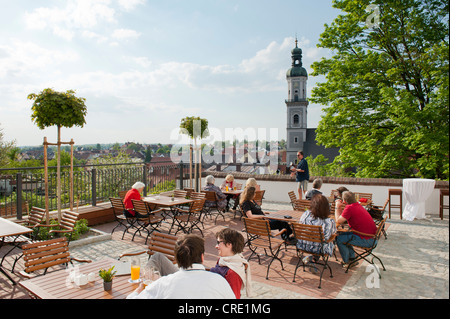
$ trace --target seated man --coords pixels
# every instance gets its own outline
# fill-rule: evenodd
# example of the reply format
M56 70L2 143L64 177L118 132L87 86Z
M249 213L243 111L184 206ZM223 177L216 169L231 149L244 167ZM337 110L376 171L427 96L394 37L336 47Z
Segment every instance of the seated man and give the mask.
M322 185L323 184L322 179L318 178L314 180L312 184L312 189L306 192L305 197L307 200L311 200L313 196L318 194L322 195L322 193L320 190L320 189Z
M373 219L370 215L357 201L353 193L345 190L342 195L342 200L336 200L335 217L337 227L347 221L350 228L356 231L371 235L376 233L377 229ZM353 244L364 247L369 247L373 245L373 238L356 234L350 232L345 232L338 235L336 241L338 248L343 260L343 266L352 266L358 263L351 263L355 258L355 253L351 245ZM342 208L346 204L345 209Z
M134 292L127 296L127 299L205 299L235 299L235 296L228 282L221 276L215 273L206 270L202 264L204 259L204 239L196 235L189 234L183 237L177 241L175 248L175 256L179 269L177 272L164 276L153 282L145 288L142 282Z

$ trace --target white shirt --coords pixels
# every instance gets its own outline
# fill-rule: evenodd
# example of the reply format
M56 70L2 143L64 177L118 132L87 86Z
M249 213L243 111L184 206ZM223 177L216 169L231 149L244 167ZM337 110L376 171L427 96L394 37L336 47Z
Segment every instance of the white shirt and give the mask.
M160 278L149 285L139 294L134 292L127 296L127 299L220 299L234 299L236 298L229 284L221 275L207 271L202 264L193 264L191 268L187 269L182 268L178 271L172 274Z

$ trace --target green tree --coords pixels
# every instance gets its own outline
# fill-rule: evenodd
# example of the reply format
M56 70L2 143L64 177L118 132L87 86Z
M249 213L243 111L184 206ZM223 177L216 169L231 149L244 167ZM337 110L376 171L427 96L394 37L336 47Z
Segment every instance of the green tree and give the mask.
M146 163L150 163L152 159L152 151L150 146L147 146L146 149L145 153L145 157L144 162Z
M28 95L28 99L34 101L32 107L32 113L31 117L33 122L41 129L52 126L57 126L57 145L58 149L57 158L57 192L58 214L59 220L61 215L61 191L60 168L61 138L61 127L65 127L69 128L75 126L83 127L86 122L85 117L87 113L87 108L85 104L85 98L76 97L74 90L69 90L65 92L58 92L48 88L38 94L32 93Z
M197 150L197 139L199 138L200 140L205 137L209 136L208 125L208 121L199 117L186 117L181 120L180 129L180 133L188 135L194 142L194 152L196 160L195 161L199 166L199 170L201 173L201 148ZM192 154L190 151L190 170L191 188L192 186ZM195 180L197 180L197 169L194 168L195 172ZM199 191L201 187L201 177L200 180L200 185L196 185Z
M416 176L449 180L449 104L448 81L449 69L448 2L441 0L375 0L335 0L332 6L343 11L321 35L319 47L331 49L334 55L313 64L313 76L325 75L327 81L319 84L312 91L311 102L327 105L317 129L317 141L327 147L340 147L340 155L335 159L335 163L340 163L345 167L356 167L355 176L362 177L407 177Z
M1 129L0 127L0 167L2 167L8 164L10 160L10 156L9 155L11 150L15 149L15 141L8 142L4 140L4 136L2 127Z

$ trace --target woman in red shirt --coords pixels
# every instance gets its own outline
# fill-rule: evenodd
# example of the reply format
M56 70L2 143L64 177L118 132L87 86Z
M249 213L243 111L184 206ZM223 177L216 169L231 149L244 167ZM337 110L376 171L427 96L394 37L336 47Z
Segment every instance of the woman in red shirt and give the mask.
M230 285L237 299L240 299L241 295L241 289L245 286L247 297L251 297L251 282L250 267L248 262L241 254L244 247L245 241L242 235L235 230L228 228L224 228L216 234L217 240L216 248L220 257L215 267L211 268L210 271L222 275Z
M136 182L132 187L127 193L125 196L123 201L126 209L123 214L127 217L131 217L144 218L148 216L149 215L143 215L135 211L134 210L133 206L132 199L137 200L141 200L141 195L145 186L145 184L141 182Z

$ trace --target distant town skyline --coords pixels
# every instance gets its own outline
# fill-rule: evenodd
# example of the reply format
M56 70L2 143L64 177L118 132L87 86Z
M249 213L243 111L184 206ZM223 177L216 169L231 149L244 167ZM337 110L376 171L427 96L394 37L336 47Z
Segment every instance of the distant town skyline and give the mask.
M48 87L60 91L75 90L77 96L86 98L88 112L85 127L62 128L62 141L74 140L75 144L107 144L131 142L146 144L159 143L174 144L181 139L176 136L181 119L187 116L199 116L208 120L210 128L214 128L225 140L226 130L266 130L268 139L270 129L277 130L277 140L286 139L286 106L284 101L287 97L286 71L291 65L291 51L295 45L295 36L303 53L303 64L310 75L313 61L331 56L331 52L316 47L325 24L330 24L340 12L332 7L332 0L322 0L318 2L296 1L201 1L100 0L94 1L78 0L41 2L25 0L16 2L5 2L2 6L0 36L0 124L6 141L15 140L18 146L37 146L42 144L44 136L51 142L56 142L56 126L40 130L31 120L31 101L27 100L27 94L38 93ZM310 104L308 108L308 128L317 127L323 106ZM316 83L325 80L309 76L307 97Z

